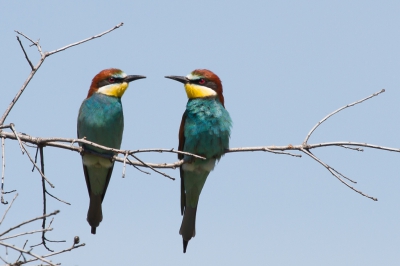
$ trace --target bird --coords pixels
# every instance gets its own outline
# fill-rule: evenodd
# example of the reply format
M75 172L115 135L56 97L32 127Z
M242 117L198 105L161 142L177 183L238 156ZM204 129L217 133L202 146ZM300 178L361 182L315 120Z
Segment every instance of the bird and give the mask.
M79 139L84 139L98 144L112 148L119 149L121 145L124 125L123 111L121 98L132 81L145 78L145 76L137 75L128 75L120 69L112 68L100 71L93 79L87 97L82 103L79 110L77 122L77 135ZM112 173L114 165L112 158L115 154L111 152L91 145L79 143L83 151L81 151L84 174L89 195L90 201L87 217L87 221L91 227L91 233L96 235L96 230L103 218L102 211L102 204ZM95 156L99 153L105 157Z
M186 253L188 242L196 234L195 225L196 215L199 197L208 176L225 152L229 147L229 141L232 125L232 121L228 112L225 108L222 83L219 77L211 71L206 69L196 69L186 76L166 76L164 77L183 83L188 99L185 112L183 114L179 131L179 143L178 150L202 156L206 158L205 160L188 155L179 154L178 158L184 160L184 164L180 165L181 190L181 215L183 215L182 223L179 232L183 240L183 253Z

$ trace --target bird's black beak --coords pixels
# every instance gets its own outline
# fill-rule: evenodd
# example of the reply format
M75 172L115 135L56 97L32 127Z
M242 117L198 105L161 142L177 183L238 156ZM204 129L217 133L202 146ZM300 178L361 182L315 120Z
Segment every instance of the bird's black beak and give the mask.
M135 80L146 78L146 76L138 75L129 75L123 79L123 81L128 83Z
M187 84L189 82L188 78L187 78L183 76L165 76L165 78L167 78L175 80L184 84Z

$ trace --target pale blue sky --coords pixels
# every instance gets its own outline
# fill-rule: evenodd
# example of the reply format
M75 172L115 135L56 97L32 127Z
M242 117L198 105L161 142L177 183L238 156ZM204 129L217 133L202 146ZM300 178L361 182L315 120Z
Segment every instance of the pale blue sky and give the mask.
M234 122L230 147L300 144L308 132L322 117L336 109L385 88L384 94L332 117L315 132L309 143L336 141L359 141L393 147L400 147L399 107L400 25L400 3L396 1L193 1L122 1L1 1L0 6L1 65L2 83L0 110L1 115L28 75L30 69L15 37L18 30L40 41L44 50L49 51L102 32L124 21L124 26L110 34L48 58L28 87L6 121L15 123L17 130L35 136L72 138L76 136L76 120L79 106L87 94L91 80L100 70L111 67L120 68L129 74L147 75L147 79L134 82L122 99L125 114L124 149L156 148L176 148L179 124L187 99L182 85L162 77L166 75L185 75L197 68L207 68L218 74L223 83L226 106ZM58 256L54 261L69 265L362 265L398 265L400 240L400 154L367 149L363 153L333 147L313 151L316 155L344 174L358 181L357 188L380 199L375 202L359 195L338 182L327 170L311 159L264 153L239 153L226 155L210 175L200 199L196 237L190 241L187 253L183 255L181 237L178 233L181 221L179 197L180 183L155 174L148 176L128 167L126 179L121 179L122 165L117 163L103 206L104 219L94 236L86 220L88 197L79 154L45 147L46 176L57 186L50 192L73 204L69 207L49 199L49 211L61 209L53 224L55 230L47 235L52 240L68 239L68 244L49 244L54 250L70 247L74 235L79 235L86 247ZM22 156L16 141L6 140L6 190L17 189L20 195L0 231L14 224L41 214L40 175L32 172L27 156ZM147 162L175 162L177 156L165 154L147 154L140 157ZM23 42L34 64L40 59L36 49ZM169 174L179 179L179 170L166 170ZM32 238L28 244L37 244L39 238ZM0 248L0 256L6 258L4 250ZM26 228L40 228L39 223ZM21 246L25 239L14 242ZM7 206L0 206L1 214Z

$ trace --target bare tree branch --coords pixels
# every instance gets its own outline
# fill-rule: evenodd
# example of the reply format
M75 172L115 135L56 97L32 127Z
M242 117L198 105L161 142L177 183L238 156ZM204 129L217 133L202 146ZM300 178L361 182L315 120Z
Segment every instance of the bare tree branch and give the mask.
M52 228L48 228L44 229L37 230L21 233L16 235L10 236L3 238L0 239L0 241L3 241L9 239L18 237L23 235L32 234L40 232L44 232L51 231L54 229Z
M44 258L57 255L63 253L71 251L74 249L85 246L85 243L83 243L78 245L76 244L79 244L74 242L73 246L67 249L61 250L62 251L53 252L49 254L41 256L43 257L41 258ZM28 260L23 264L28 263L34 261L35 261L39 260L37 258L35 259Z
M139 159L139 158L132 154L130 156L134 157L137 160L141 163L144 165L142 166L146 166L148 167L155 172L169 178L169 179L174 180L176 179L170 176L165 173L159 171L155 169L155 168Z
M24 253L36 258L38 260L40 260L46 263L47 263L52 266L56 266L56 264L54 264L47 260L43 257L35 254L30 251L25 250L3 242L0 242L0 245L13 249L22 253Z
M319 125L335 114L341 111L342 110L355 105L363 102L384 92L385 92L385 89L382 89L382 90L371 95L365 98L347 105L340 108L329 114L317 123L310 131L307 135L304 141L303 140L303 145L306 145L311 135Z
M81 44L92 40L103 36L103 35L107 34L116 29L120 28L124 23L122 22L112 28L104 32L86 39L82 40L78 42L73 43L58 49L46 53L46 56L50 56L51 55L65 50L74 46L80 45Z
M34 70L34 67L27 54L19 37L20 36L16 36L19 43L21 47L21 49L22 49L26 59L27 59L28 62L31 68L31 70Z
M374 197L368 195L356 189L343 180L340 176L344 177L343 175L339 173L331 167L323 162L318 158L314 155L308 151L304 149L302 149L303 152L318 162L322 165L334 176L341 182L348 187L354 191L362 195L375 201L379 200L378 199Z
M0 226L1 225L5 218L9 210L12 206L15 200L18 196L18 192L17 195L16 193L10 204L6 210L0 222Z
M34 166L40 174L44 180L46 180L47 183L53 188L55 187L45 176L36 164L35 162L30 155L30 154L24 146L24 145L22 146L28 157Z
M40 59L36 66L33 67L30 73L22 86L8 107L3 115L0 119L0 126L4 124L4 122L8 115L31 80L46 58L51 55L69 48L100 37L122 26L124 23L120 23L109 30L81 41L77 42L55 50L50 52L43 53L39 44L39 41L35 42L30 38L17 30L16 33L24 37L34 44L38 49L38 50L41 55ZM30 62L29 58L26 56L29 63ZM25 56L25 51L23 49ZM31 67L33 65L30 63Z
M57 210L53 212L52 213L37 217L21 223L10 228L2 233L0 233L0 237L1 237L13 230L20 227L24 225L32 222L38 220L43 219L44 216L47 217L55 215L59 213L61 211Z
M15 129L15 126L12 122L10 125L10 128L13 132L17 139L21 149L22 153L23 154L24 154L24 150L20 139Z

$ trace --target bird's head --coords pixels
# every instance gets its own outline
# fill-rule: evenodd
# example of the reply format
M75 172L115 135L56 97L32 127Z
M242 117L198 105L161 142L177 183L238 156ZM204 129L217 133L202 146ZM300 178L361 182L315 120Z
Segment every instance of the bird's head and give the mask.
M218 76L211 71L206 69L199 69L195 70L185 77L183 76L164 76L167 78L175 80L180 82L184 84L187 95L189 99L199 98L214 97L218 97L222 105L224 105L223 89L221 81Z
M112 68L103 70L94 77L91 84L88 94L87 98L91 97L95 93L99 93L115 97L121 98L127 88L128 88L129 82L139 79L146 78L145 76L137 75L128 75L119 69Z

